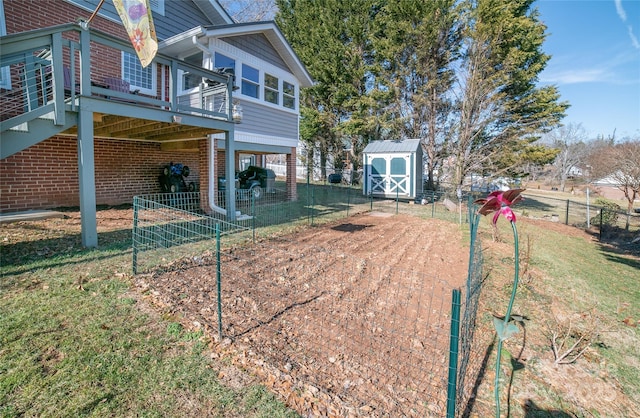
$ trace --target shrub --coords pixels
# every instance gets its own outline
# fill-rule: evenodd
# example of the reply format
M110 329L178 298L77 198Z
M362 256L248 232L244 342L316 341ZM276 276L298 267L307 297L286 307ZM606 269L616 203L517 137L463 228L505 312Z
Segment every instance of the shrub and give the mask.
M614 203L602 198L598 198L595 203L598 206L602 207L601 208L597 215L591 219L591 224L599 226L602 221L602 225L608 226L612 226L617 224L618 216L622 209L618 204Z

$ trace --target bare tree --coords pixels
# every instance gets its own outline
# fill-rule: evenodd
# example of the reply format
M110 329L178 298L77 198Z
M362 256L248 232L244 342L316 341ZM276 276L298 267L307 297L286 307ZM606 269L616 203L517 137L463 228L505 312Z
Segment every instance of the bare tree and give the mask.
M559 151L554 163L555 173L560 182L560 190L564 191L567 179L573 171L579 168L585 168L587 158L589 154L589 148L586 143L586 134L581 124L570 124L562 126L549 133L546 138L550 145Z
M249 22L273 20L277 9L273 0L220 0L220 4L224 7L236 22Z
M634 200L640 196L640 139L635 139L621 143L598 147L598 148L591 158L593 165L600 177L607 177L617 188L623 192L628 203L626 228L629 229L629 215L632 213Z

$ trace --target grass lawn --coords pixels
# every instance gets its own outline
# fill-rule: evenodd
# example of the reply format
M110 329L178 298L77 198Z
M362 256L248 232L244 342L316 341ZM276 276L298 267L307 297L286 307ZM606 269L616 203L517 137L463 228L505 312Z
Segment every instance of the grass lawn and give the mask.
M81 249L78 235L63 228L48 231L42 222L24 222L21 228L3 224L0 239L3 243L0 290L0 415L4 417L19 416L79 416L282 417L297 416L249 376L238 373L220 373L228 366L223 359L214 359L208 349L209 341L202 332L185 327L169 313L159 313L145 305L145 301L130 291L131 252L129 230L111 231L100 234L101 249Z
M521 277L513 312L526 317L517 334L505 341L506 353L501 360L504 376L502 396L508 397L511 417L539 417L556 416L601 417L636 416L640 407L640 292L637 282L640 277L640 249L637 245L620 247L598 243L597 238L577 229L549 222L531 221L522 217L517 222L520 244ZM499 220L499 243L492 243L491 219L486 218L481 233L486 249L485 267L490 276L483 294L485 309L493 313L505 313L513 279L513 240L510 227L504 219ZM552 349L554 336L559 355L568 352L575 342L577 347L567 359L587 347L574 363L564 364L557 362ZM485 399L490 399L493 390L492 377L483 383ZM492 370L495 366L495 352L488 363ZM503 414L506 409L506 398L503 402Z

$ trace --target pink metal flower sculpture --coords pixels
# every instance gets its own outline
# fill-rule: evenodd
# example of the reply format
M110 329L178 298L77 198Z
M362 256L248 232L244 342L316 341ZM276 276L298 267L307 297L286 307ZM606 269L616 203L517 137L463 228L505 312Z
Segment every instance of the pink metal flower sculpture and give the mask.
M519 260L518 237L516 225L516 216L510 207L523 199L521 194L525 189L512 189L505 191L496 191L491 193L485 198L477 200L473 203L483 205L477 210L480 215L486 215L495 211L492 222L495 229L501 213L510 221L514 236L514 283L506 314L503 319L495 316L493 322L498 336L497 351L496 370L494 388L496 407L496 418L500 418L500 396L499 391L501 354L503 341L518 332L518 327L512 317L511 314L517 290L519 275Z
M495 191L489 194L487 198L477 199L474 203L483 205L478 210L479 214L486 215L495 211L493 219L493 224L497 223L500 214L504 215L506 219L512 222L516 222L516 217L511 208L511 206L524 199L520 194L526 189L511 189L506 191Z

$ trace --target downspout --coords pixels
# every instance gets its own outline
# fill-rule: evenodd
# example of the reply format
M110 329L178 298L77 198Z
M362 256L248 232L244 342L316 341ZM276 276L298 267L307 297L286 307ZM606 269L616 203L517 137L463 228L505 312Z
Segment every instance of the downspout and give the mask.
M193 45L197 47L199 49L210 58L212 54L210 50L205 46L200 43L199 43L197 39L198 35L193 35L192 37L192 41Z
M209 146L209 173L208 196L208 204L211 210L221 214L226 215L226 211L224 208L220 207L215 204L215 196L216 190L214 182L215 179L213 174L215 171L214 163L215 163L214 147L216 139L211 135L208 136Z
M208 177L209 175L208 190L208 204L211 210L221 214L226 214L226 210L223 208L216 205L215 202L216 189L215 184L215 158L214 151L215 139L212 134L208 136L209 146L209 159L208 163L209 167ZM198 42L198 35L193 35L191 39L192 43L195 47L203 52L203 63L203 67L207 68L204 64L206 58L210 67L211 65L211 59L212 53L207 47Z

